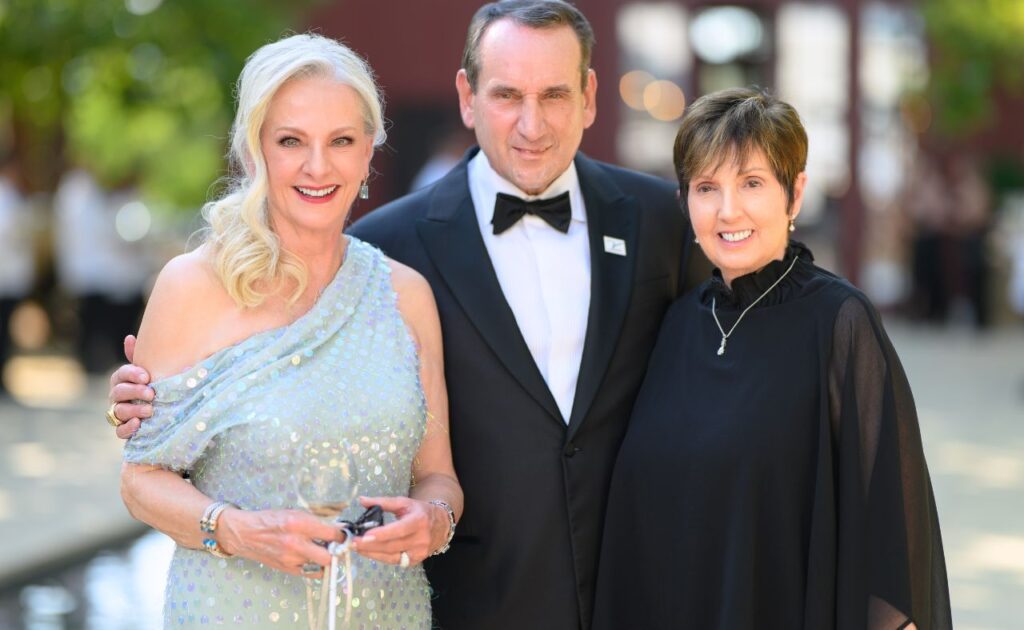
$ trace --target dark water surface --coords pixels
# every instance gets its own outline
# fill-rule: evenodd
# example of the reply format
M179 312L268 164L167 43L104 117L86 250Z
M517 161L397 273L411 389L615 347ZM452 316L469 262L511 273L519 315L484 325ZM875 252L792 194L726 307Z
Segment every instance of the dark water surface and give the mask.
M162 627L162 608L167 569L174 546L172 541L161 533L151 532L121 548L101 551L84 562L70 566L59 572L0 593L0 630L154 630Z

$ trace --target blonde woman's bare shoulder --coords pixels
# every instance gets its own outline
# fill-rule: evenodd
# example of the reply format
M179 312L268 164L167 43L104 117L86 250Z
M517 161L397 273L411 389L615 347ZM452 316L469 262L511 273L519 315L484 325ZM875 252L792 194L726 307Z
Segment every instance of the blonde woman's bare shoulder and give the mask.
M159 273L157 280L157 285L164 284L164 290L175 290L184 287L191 289L202 289L207 284L218 284L208 247L204 245L192 251L178 255L168 261Z
M177 256L168 262L159 274L148 302L139 332L135 355L136 363L146 368L154 380L180 372L204 357L203 352L208 345L210 324L232 312L235 307L214 270L207 249L202 247L191 252Z
M195 250L175 257L168 262L158 275L149 303L163 310L193 312L209 307L211 299L214 304L230 299L216 273L206 247L201 247Z

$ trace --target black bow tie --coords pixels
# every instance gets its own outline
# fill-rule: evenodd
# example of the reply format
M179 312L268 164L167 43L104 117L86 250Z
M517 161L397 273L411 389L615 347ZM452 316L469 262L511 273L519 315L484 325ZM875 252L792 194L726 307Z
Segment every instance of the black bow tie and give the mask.
M502 193L497 194L494 212L492 219L493 234L500 234L520 220L524 214L532 214L538 216L554 228L563 233L567 233L570 225L571 217L570 195L568 191L553 198L531 201L527 201L515 196Z

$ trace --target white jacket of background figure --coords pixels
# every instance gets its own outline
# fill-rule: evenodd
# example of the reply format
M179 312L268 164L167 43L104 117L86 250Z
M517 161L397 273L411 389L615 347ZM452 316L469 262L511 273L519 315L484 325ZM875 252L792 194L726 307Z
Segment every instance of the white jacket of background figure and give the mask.
M142 241L130 243L119 235L115 221L118 210L136 198L132 191L105 192L90 174L80 170L66 173L59 184L54 201L56 260L60 285L73 295L99 294L118 300L127 300L141 293L149 274L149 266Z
M1024 233L1016 236L1015 242L1012 243L1011 257L1012 255L1010 279L1008 288L1010 305L1015 312L1020 315L1024 315Z
M34 274L34 261L33 234L30 209L27 201L11 183L5 179L0 179L0 297L22 298L31 290Z

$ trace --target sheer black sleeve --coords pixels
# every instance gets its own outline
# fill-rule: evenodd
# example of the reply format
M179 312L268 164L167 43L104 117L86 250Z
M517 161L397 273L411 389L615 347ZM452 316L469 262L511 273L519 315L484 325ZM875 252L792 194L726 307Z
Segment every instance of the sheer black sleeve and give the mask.
M873 307L859 295L852 295L841 306L834 325L832 353L829 365L829 409L832 432L837 529L836 548L836 626L844 630L892 630L913 624L921 630L952 628L946 572L936 508L924 455L914 402L905 373Z

